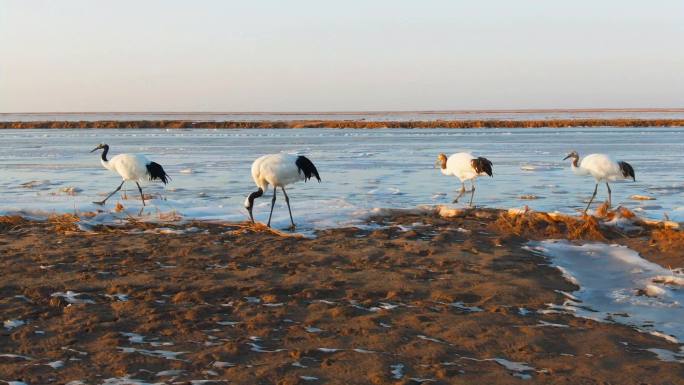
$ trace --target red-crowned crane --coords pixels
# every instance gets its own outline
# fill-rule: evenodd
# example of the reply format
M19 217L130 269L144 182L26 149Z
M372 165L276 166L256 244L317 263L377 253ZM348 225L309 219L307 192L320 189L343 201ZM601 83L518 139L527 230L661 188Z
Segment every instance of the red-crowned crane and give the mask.
M475 189L475 178L486 175L493 177L492 162L483 157L475 157L469 153L462 152L453 154L448 157L443 153L439 154L436 163L440 168L442 173L449 176L455 176L461 181L462 185L461 189L458 195L452 202L457 203L460 198L465 194L465 181L470 180L472 186L469 206L472 206Z
M103 200L92 203L103 206L108 199L122 188L123 184L127 181L135 181L141 196L143 206L145 206L145 201L142 189L138 182L145 178L151 180L159 180L167 184L170 178L161 165L150 160L143 155L137 154L120 154L115 156L108 160L107 156L109 149L108 144L99 144L91 153L101 149L104 150L101 155L101 162L104 167L119 174L123 180L119 186Z
M277 187L281 188L286 200L291 221L291 229L295 228L288 196L285 190L285 186L302 180L307 181L314 176L320 183L321 179L315 166L307 157L287 154L268 154L260 157L253 162L251 169L252 178L257 186L258 190L250 194L246 199L244 204L249 213L251 221L254 223L253 213L252 212L255 198L261 197L268 188L269 185L273 186L273 194L271 208L267 225L270 227L271 219L276 198Z
M562 160L572 159L571 167L573 172L577 175L590 175L595 178L596 183L594 191L592 196L584 211L585 214L596 196L599 183L605 182L608 193L608 202L609 208L612 204L611 190L608 182L619 180L629 179L630 178L635 182L635 173L633 168L629 163L622 161L613 161L607 154L590 154L581 159L577 151L572 151Z

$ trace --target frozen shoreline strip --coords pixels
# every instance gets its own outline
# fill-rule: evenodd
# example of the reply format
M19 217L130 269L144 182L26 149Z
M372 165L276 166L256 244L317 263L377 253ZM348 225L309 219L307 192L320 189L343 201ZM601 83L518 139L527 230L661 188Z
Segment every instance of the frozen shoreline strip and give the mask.
M676 343L684 341L684 290L680 287L684 279L684 275L674 272L643 258L635 251L623 246L600 243L589 243L578 245L565 241L548 240L539 242L530 242L528 249L549 258L552 264L560 270L568 281L580 287L571 294L579 301L567 299L566 304L554 308L564 310L577 316L604 322L615 322L625 324ZM583 306L572 306L580 302ZM624 316L615 317L616 313Z

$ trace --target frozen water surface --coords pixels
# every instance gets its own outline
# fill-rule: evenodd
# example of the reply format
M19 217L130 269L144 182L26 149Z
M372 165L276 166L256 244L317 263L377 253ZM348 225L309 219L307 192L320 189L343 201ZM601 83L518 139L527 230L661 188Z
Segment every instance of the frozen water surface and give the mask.
M580 316L597 320L623 323L676 343L684 341L684 273L667 269L641 258L637 252L623 246L594 243L577 245L564 241L545 241L530 243L530 249L548 256L552 263L562 269L566 277L571 277L570 281L580 287L562 306L555 306L556 310L567 311Z
M443 176L433 167L437 154L470 151L488 158L494 162L494 178L480 178L475 199L476 204L497 207L527 206L537 210L571 212L581 209L592 192L593 180L572 175L568 162L560 161L569 150L576 149L582 154L604 152L631 163L636 169L637 183L616 183L613 190L615 203L624 205L647 217L684 219L684 182L681 176L681 155L684 148L684 128L563 128L559 129L379 129L369 130L335 129L231 130L193 129L4 130L0 131L0 213L22 212L28 214L93 211L99 208L90 202L100 199L118 185L120 178L100 165L98 154L88 152L100 142L109 143L111 155L127 152L142 153L162 164L173 179L165 189L160 183L144 183L145 192L164 198L151 200L143 214L151 218L174 211L186 218L240 221L248 218L243 203L247 194L255 189L250 173L251 162L261 154L281 152L307 154L319 168L323 183L299 183L289 188L295 219L301 231L354 223L372 207L408 208L418 205L450 203L460 185L455 178ZM110 222L127 215L137 215L141 203L134 185L127 185L127 200L118 194L111 198L104 210L111 211L118 200L125 206L127 213L105 213L96 219ZM287 210L281 192L274 214L274 226L283 228L288 226ZM255 203L255 218L263 222L267 218L272 190ZM634 194L655 197L652 201L630 200ZM599 201L605 198L605 186L600 186ZM524 195L535 195L540 199L520 200Z

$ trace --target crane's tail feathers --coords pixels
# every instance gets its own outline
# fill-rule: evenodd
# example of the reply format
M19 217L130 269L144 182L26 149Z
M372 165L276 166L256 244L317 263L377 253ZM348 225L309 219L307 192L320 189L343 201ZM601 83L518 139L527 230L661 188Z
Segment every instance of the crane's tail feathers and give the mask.
M305 178L305 182L313 177L315 177L320 183L321 179L315 166L309 159L303 156L299 156L295 162L298 169L299 174L304 173Z
M150 180L154 180L156 179L161 181L165 184L167 184L171 178L164 170L162 166L155 162L151 162L146 165L148 175Z
M479 157L471 160L471 165L477 174L486 173L489 177L493 177L492 162L487 159L483 157Z
M635 182L635 173L633 167L628 163L623 161L619 161L618 164L620 168L622 174L624 178L629 178L631 177Z

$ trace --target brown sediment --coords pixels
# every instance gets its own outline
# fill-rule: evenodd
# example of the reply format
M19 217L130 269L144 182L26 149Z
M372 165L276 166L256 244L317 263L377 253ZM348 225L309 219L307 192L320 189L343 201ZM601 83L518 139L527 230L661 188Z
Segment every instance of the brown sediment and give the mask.
M538 128L585 127L684 127L684 119L549 119L547 120L474 120L378 121L355 120L282 120L238 121L204 121L182 120L114 120L76 121L10 121L0 122L0 129L20 129L43 128L71 129L78 128L108 128L112 129L133 128L159 128L178 129L201 128L230 129L285 129L308 128L347 128L364 129L387 128Z
M565 301L564 293L577 289L540 257L521 248L531 239L565 238L627 244L653 259L652 251L673 267L684 266L680 252L684 239L679 231L662 225L644 223L628 233L594 218L520 211L438 208L431 210L387 211L370 220L383 226L376 229L343 228L320 231L311 239L247 223L190 223L157 225L132 221L120 226L100 226L87 233L74 229L77 217L55 217L43 222L14 217L0 217L0 310L3 320L23 320L27 324L0 330L0 379L21 379L29 384L64 383L76 380L99 385L106 379L127 376L147 382L188 383L192 380L223 380L238 384L412 384L411 378L432 379L438 384L478 383L509 384L521 381L515 374L530 375L530 383L559 384L600 384L679 383L684 373L682 364L658 360L647 348L678 349L677 345L626 326L576 318L568 314L545 314L532 312ZM532 369L520 373L507 369L492 358L524 363ZM93 303L74 303L54 293L81 292L76 298ZM627 211L606 212L606 219L630 217ZM57 370L45 364L61 360L65 365ZM165 351L178 353L173 360L162 357ZM144 336L142 343L125 332ZM533 313L521 316L520 307ZM400 364L402 377L394 377Z

